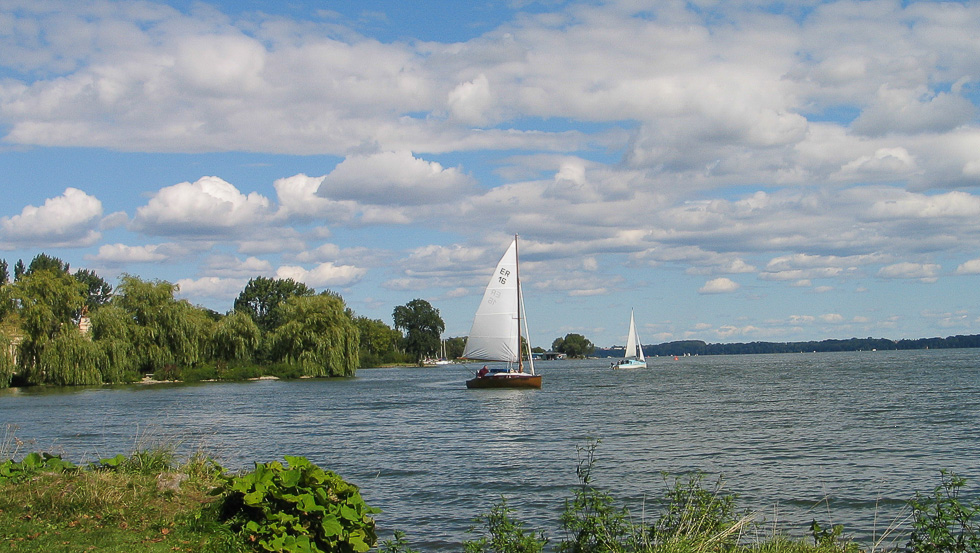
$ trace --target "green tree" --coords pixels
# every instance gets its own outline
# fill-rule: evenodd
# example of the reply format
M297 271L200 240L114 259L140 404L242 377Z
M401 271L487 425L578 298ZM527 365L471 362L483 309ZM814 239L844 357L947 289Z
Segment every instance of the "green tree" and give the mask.
M10 286L9 294L20 317L23 338L18 347L18 365L21 373L30 384L42 384L47 382L45 375L47 371L42 362L42 355L46 346L63 330L76 328L75 315L79 312L84 301L81 285L65 272L43 269L26 274Z
M313 296L316 292L303 283L297 282L291 279L275 279L263 277L257 277L250 280L234 302L234 310L249 314L263 332L268 332L280 325L277 308L291 297L302 296Z
M235 311L222 319L217 325L213 339L214 356L218 359L225 361L242 361L252 359L255 355L261 339L261 331L249 314L241 311Z
M586 357L594 352L595 348L591 341L579 334L571 333L562 338L557 338L552 345L552 350L561 353L563 353L570 357Z
M210 337L211 320L203 309L192 306L185 301L178 301L173 297L179 287L171 283L159 280L148 282L131 275L123 275L112 303L126 312L130 320L129 334L134 349L133 353L140 373L155 373L163 369L172 370L177 367L190 366L204 359Z
M0 389L9 387L15 370L12 347L10 339L2 333L0 333Z
M396 307L393 312L394 326L406 334L403 341L405 350L413 355L417 361L421 362L424 357L433 355L438 351L440 344L440 337L445 328L445 324L438 310L425 300L415 299L405 305Z
M26 271L26 268L24 264L23 260L18 260L14 267L14 281L19 280L23 276Z
M85 269L79 269L74 274L74 278L84 286L86 291L86 299L85 304L89 311L93 311L98 308L108 303L111 298L113 290L112 286L93 271Z
M448 359L457 359L462 356L464 349L465 349L466 337L453 337L446 340L446 355Z
M9 269L6 260L0 258L0 286L6 285L9 281Z
M9 293L13 286L9 283L0 284L0 322L3 322L9 314L13 312L14 305Z
M102 375L99 369L101 362L99 347L93 341L82 335L76 326L67 326L55 335L40 352L39 361L44 370L44 383L60 386L97 385L102 382Z
M43 270L48 270L68 274L69 272L69 264L56 257L50 256L44 253L40 253L32 260L25 273L28 274Z
M360 362L362 367L375 366L383 363L394 362L398 360L399 352L398 348L402 337L400 332L392 328L382 321L377 319L371 319L357 315L353 320L359 332L360 340Z
M110 304L97 309L91 316L93 342L97 345L100 351L99 368L103 382L109 383L130 381L138 379L138 369L132 339L132 329L135 325L134 320L127 311L118 306Z
M354 376L358 366L359 334L356 326L346 310L342 299L333 294L324 293L316 296L295 296L288 299L278 308L277 318L282 322L270 335L271 356L274 360L300 366L305 376Z

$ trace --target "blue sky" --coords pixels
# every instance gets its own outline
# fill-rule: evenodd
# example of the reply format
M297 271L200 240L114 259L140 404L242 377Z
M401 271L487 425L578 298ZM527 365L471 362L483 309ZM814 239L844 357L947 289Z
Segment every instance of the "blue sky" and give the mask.
M181 297L224 313L251 276L288 277L340 293L356 313L389 322L394 307L422 297L441 310L449 336L465 336L489 273L515 233L522 235L522 267L533 343L546 347L569 332L581 333L601 347L625 343L629 309L635 309L641 340L786 341L875 336L895 339L980 333L980 127L977 116L980 71L980 2L602 2L155 2L0 0L0 257L12 263L44 252L97 272L112 283L124 272L179 283Z

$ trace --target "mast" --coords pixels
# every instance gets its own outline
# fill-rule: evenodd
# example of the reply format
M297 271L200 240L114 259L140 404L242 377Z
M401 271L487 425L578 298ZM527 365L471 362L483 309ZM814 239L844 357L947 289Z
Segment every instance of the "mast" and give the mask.
M521 329L522 309L521 284L519 270L519 261L518 236L516 233L514 242L515 248L515 274L517 282L516 290L517 298L517 345L518 367L518 372L523 372L523 354L521 346L521 339L522 333Z

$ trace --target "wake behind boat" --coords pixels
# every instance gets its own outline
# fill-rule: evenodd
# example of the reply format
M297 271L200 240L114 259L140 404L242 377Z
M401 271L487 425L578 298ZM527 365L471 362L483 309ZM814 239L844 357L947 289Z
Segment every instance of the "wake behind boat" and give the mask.
M633 311L631 310L630 322L624 358L612 367L621 369L632 368L647 368L647 366L639 339L634 320Z
M497 265L475 315L462 357L467 359L506 362L508 367L491 369L484 366L474 378L466 381L466 388L541 388L541 376L535 374L524 312L522 290L520 285L517 234L514 240ZM525 372L525 358L528 363L528 372Z

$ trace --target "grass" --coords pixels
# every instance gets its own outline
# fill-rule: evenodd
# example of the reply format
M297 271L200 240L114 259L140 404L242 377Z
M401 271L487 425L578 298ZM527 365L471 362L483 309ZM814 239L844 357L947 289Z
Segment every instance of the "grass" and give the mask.
M130 553L134 551L159 552L224 552L245 551L237 545L238 538L225 526L207 517L208 507L214 499L209 493L219 484L218 473L212 464L198 457L178 466L161 464L162 455L152 452L138 452L117 466L61 472L39 472L20 481L0 485L0 542L6 543L8 552L81 552L88 551Z

